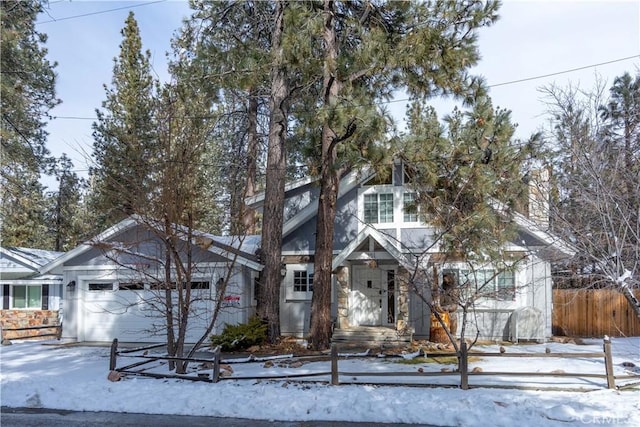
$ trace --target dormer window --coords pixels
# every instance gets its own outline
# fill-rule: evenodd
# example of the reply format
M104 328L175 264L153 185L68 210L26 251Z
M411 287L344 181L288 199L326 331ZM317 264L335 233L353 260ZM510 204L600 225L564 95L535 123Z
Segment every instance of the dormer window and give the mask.
M381 193L379 194L366 194L364 197L364 221L371 224L380 223L392 223L394 220L393 216L394 206L393 202L394 196L392 193Z

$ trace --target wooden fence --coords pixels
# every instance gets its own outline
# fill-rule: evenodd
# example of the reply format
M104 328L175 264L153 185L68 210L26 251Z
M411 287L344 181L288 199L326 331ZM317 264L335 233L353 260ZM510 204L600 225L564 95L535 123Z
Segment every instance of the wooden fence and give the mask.
M615 337L624 336L640 336L640 323L626 299L620 292L610 289L553 289L553 330L555 335L562 335L578 337L596 337L600 338L606 335ZM636 296L640 298L640 291L635 291Z
M616 386L616 380L640 380L640 375L614 375L611 342L604 339L603 351L588 353L501 353L469 352L466 345L463 341L460 353L424 353L424 357L458 357L458 369L454 371L436 371L430 372L420 371L369 371L363 372L341 371L339 365L339 358L364 357L368 354L340 355L336 344L332 345L330 356L319 357L317 356L295 357L296 360L311 359L315 361L324 360L330 362L330 369L296 374L247 376L221 376L221 363L234 363L234 360L221 360L220 347L215 348L212 359L194 358L190 359L148 354L148 350L163 346L157 345L119 351L117 338L112 343L109 369L113 373L146 376L157 378L173 378L214 383L224 380L294 380L315 381L311 378L325 377L314 380L326 383L328 378L331 385L350 384L365 384L435 387L458 387L465 390L474 387L528 389L532 387L509 384L470 384L469 377L480 376L513 377L521 378L534 377L566 377L603 379L602 385L610 389L621 389L635 387L640 383L634 382ZM550 372L515 372L511 371L487 372L469 371L468 362L470 357L533 358L573 358L580 359L589 358L604 359L604 372L600 374L558 371ZM186 360L207 366L206 371L180 375L150 372L155 366L144 366L163 360ZM425 381L417 384L399 381L402 377L426 378L443 376L459 376L459 383L455 385L429 383ZM118 357L137 358L136 362L117 368ZM545 387L538 384L531 389L538 390L543 389L570 390L566 387ZM262 359L250 357L241 361L236 359L235 363L256 362ZM386 377L385 381L376 382L373 378ZM292 360L293 354L285 357ZM576 390L585 391L583 386Z

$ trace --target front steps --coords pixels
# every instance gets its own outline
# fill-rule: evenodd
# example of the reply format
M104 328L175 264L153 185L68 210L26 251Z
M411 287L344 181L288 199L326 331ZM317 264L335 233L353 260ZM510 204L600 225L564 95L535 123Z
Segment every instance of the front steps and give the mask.
M334 329L332 337L332 342L337 344L341 347L384 348L400 347L405 346L411 343L411 335L399 335L397 331L393 328L387 327L363 326L357 327L351 327L343 329Z

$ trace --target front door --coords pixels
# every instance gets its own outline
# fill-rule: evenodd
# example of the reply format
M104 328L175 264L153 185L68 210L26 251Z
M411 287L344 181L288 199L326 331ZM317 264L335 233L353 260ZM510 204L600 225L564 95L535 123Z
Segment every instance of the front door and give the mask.
M352 284L349 299L349 324L355 326L386 326L395 322L395 315L391 311L395 311L394 295L393 291L389 296L389 272L378 268L371 268L365 265L355 265L352 271Z

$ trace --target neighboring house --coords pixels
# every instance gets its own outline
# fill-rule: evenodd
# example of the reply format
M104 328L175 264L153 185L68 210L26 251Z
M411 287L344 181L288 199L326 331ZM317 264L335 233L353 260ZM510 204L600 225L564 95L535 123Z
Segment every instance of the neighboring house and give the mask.
M373 326L395 329L398 335L428 339L431 325L429 308L417 296L406 280L416 269L435 277L436 283L442 283L443 275L455 275L460 281L470 266L460 262L442 263L434 228L422 223L414 209L404 209L412 205L415 195L404 180L408 178L401 162L396 162L388 179L380 179L369 171L351 172L341 180L334 231L333 294L332 314L335 320L336 333L365 326ZM544 215L537 206L542 199L538 191L530 191L538 196L530 205L531 217L541 219L540 224L520 214L510 212L499 202L494 202L495 209L502 210L517 224L518 238L505 246L505 252L524 259L513 272L503 272L492 279L496 290L494 297L480 299L475 308L474 316L483 339L545 339L551 336L552 300L551 260L572 256L575 251L545 230ZM286 272L281 289L281 329L283 334L302 336L308 332L313 283L316 222L319 187L313 180L305 179L286 187L282 254ZM495 271L491 265L476 266L479 277L491 278ZM250 206L259 211L264 200L264 193L247 200ZM431 300L431 289L426 289L422 295ZM425 255L418 261L416 255L425 251Z
M0 247L0 290L2 297L2 309L0 313L0 320L5 338L15 338L37 334L37 330L27 331L12 331L8 329L45 326L59 326L59 312L62 306L62 276L53 274L41 274L38 269L64 253L36 249L13 247ZM43 332L52 333L49 329Z
M164 275L165 247L161 240L162 235L136 217L130 217L113 226L90 241L75 248L42 268L41 273L55 273L63 278L65 299L63 339L82 341L108 342L116 338L123 342L166 342L166 330L162 307L162 299L165 291L161 285ZM191 263L194 273L191 278L193 297L199 299L192 307L186 342L194 342L201 336L212 317L218 287L229 270L231 274L221 313L213 333L219 333L225 323L241 323L247 321L254 305L254 281L262 267L254 254L257 248L255 236L250 236L242 241L232 238L223 238L194 231L190 242L184 236L178 244L183 257L191 247Z

